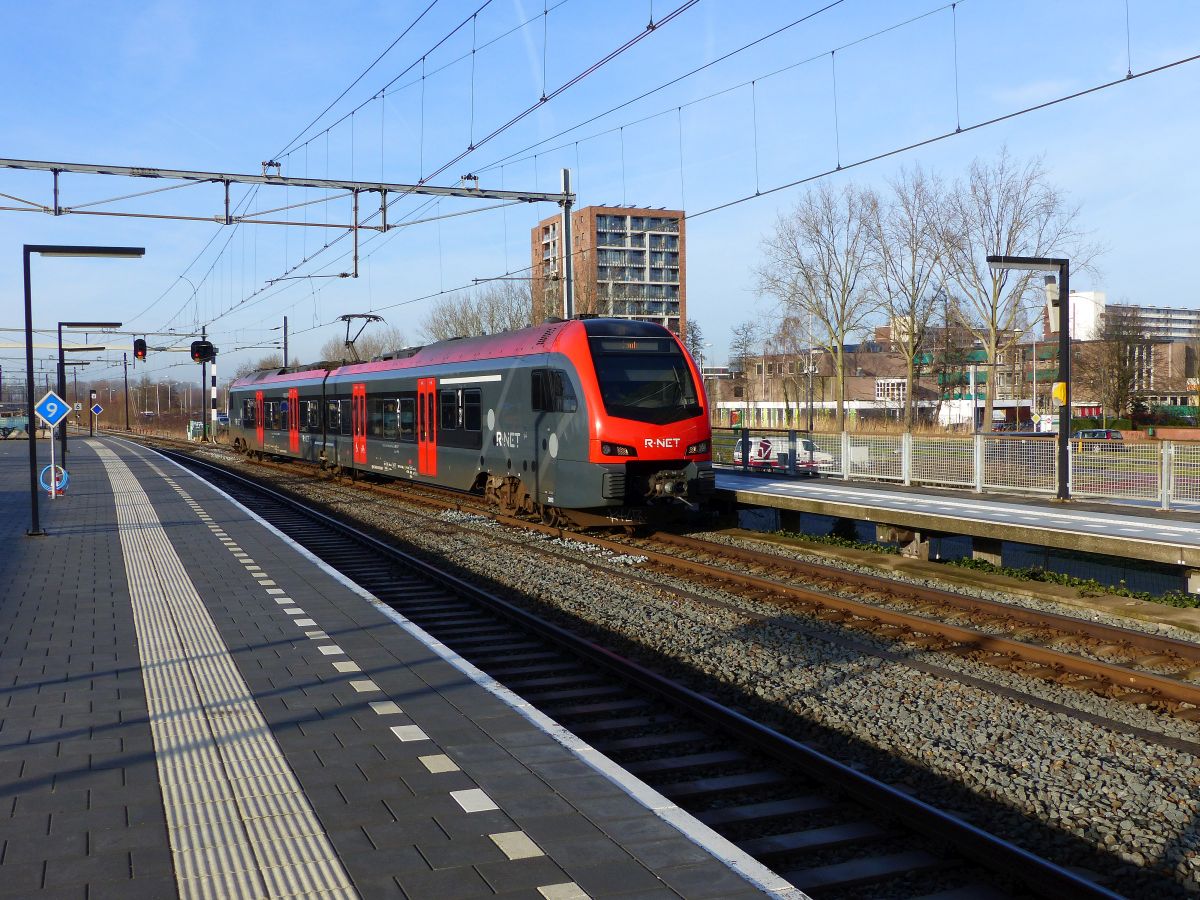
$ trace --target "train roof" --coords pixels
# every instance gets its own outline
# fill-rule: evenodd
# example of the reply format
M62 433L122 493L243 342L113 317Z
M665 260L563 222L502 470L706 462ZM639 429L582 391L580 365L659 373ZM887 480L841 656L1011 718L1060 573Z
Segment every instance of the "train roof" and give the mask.
M654 323L612 318L584 318L565 321L551 321L519 330L481 336L454 338L415 348L407 348L366 362L346 363L325 362L298 369L272 369L255 372L234 380L233 387L265 384L282 385L328 374L333 377L392 371L443 364L525 356L553 351L560 340L576 335L581 330L588 336L641 337L658 336L671 333L662 326Z

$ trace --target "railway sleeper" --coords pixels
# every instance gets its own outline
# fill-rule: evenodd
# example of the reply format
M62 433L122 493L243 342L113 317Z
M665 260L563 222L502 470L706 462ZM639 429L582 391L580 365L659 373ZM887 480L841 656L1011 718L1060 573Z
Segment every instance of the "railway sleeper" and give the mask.
M503 680L520 686L522 690L530 690L535 691L543 689L567 687L574 685L583 686L588 686L598 689L607 689L613 686L596 673L580 669L576 663L569 673L552 677L534 678L526 678L524 673L520 671L506 674Z
M477 648L470 651L473 658L488 659L502 656L506 657L516 653L524 653L528 651L528 655L533 655L537 653L554 653L545 649L545 644L538 641L522 640L505 640L494 637L482 637L476 640L463 638L456 642L457 647L466 649L471 648Z
M822 850L845 845L886 838L895 835L894 831L878 823L869 821L857 821L736 842L739 847L756 858L763 860L795 853Z
M622 752L634 752L678 747L682 745L715 741L714 735L708 732L694 731L683 731L644 735L630 738L607 740L593 740L593 746L607 754Z
M640 776L659 776L712 767L744 766L751 761L743 752L734 751L715 751L656 759L643 760L629 763L624 767L633 774Z
M550 665L556 665L560 668L577 664L562 654L544 650L540 652L520 653L512 653L502 647L487 653L476 650L470 655L476 666L485 661L488 667L503 670L507 668L522 668L523 672L534 666L545 665L547 671L553 671Z
M640 709L647 709L652 707L652 701L644 698L629 697L621 699L605 701L594 703L583 703L558 707L555 714L556 718L565 724L565 720L574 717L583 717L614 712L623 712ZM571 729L577 726L566 725Z
M786 879L805 893L819 891L846 890L897 878L914 873L946 868L951 864L946 860L921 849L878 856L871 856L823 866L779 873Z
M577 723L571 727L571 731L578 736L583 737L590 735L614 733L635 730L643 730L661 727L671 727L679 723L678 717L670 714L658 714L647 716L635 716L607 719L602 719Z
M539 655L532 660L523 660L519 658L509 658L499 657L494 661L488 663L489 671L494 674L503 673L504 677L519 678L525 678L537 675L575 670L579 664L561 657L552 658L548 662L545 657ZM479 657L473 657L476 665L480 662Z
M555 703L561 700L571 700L588 699L616 695L625 694L626 690L622 687L616 686L601 686L594 688L584 688L546 693L541 694L534 692L529 699L533 699L540 705Z
M787 819L802 815L834 809L838 806L838 802L828 796L816 794L785 799L757 802L698 812L694 814L697 819L705 824L715 828L725 828L736 825L746 825L757 826L781 819Z
M793 779L783 773L771 770L762 770L753 772L730 775L724 775L707 778L656 785L655 789L666 797L678 801L710 798L724 794L739 793L747 790L774 787L788 784Z

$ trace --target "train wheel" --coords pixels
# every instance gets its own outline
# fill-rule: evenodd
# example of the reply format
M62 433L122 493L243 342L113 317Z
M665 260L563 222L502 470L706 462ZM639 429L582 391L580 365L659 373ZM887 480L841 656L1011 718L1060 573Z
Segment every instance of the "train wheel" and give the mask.
M514 516L522 514L529 514L535 512L535 506L527 489L519 478L515 476L508 475L503 477L490 476L485 489L485 497L498 506L502 514Z

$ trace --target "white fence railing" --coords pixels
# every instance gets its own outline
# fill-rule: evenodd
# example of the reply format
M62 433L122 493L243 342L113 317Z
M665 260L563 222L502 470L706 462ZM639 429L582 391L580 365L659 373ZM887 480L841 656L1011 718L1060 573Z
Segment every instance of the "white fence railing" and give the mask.
M1057 436L986 434L968 436L870 435L748 429L713 429L713 460L715 465L787 475L821 475L851 480L883 481L903 484L965 488L980 492L1056 494L1058 477ZM1200 504L1200 443L1161 441L1105 441L1073 439L1069 448L1071 497L1140 501L1167 509Z

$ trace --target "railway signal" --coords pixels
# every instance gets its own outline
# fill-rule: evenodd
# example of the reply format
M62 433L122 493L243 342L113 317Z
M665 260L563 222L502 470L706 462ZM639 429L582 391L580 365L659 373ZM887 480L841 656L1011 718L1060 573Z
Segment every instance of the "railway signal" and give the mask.
M139 338L134 340L133 347L133 354L136 360L145 360L147 356L147 345L145 339Z
M200 340L191 342L190 352L193 362L200 363L210 362L215 358L216 350L211 342L206 340Z

